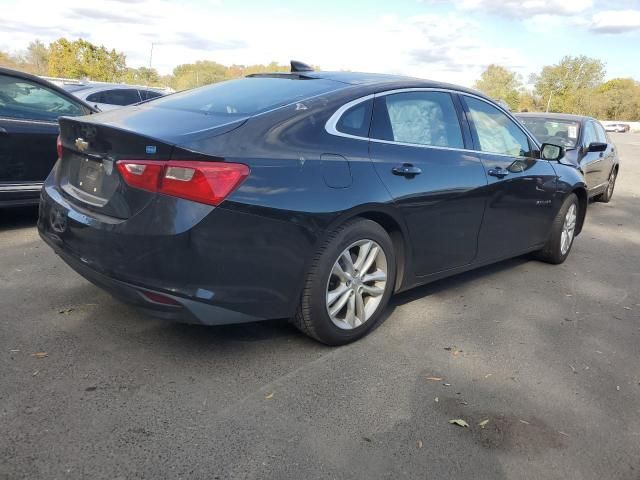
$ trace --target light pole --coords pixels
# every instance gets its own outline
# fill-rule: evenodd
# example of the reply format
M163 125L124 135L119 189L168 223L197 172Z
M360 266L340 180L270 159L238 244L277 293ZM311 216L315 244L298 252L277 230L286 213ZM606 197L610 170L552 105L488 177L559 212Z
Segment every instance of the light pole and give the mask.
M149 62L149 69L153 68L152 67L153 50L154 46L154 42L152 42L151 45L150 55Z

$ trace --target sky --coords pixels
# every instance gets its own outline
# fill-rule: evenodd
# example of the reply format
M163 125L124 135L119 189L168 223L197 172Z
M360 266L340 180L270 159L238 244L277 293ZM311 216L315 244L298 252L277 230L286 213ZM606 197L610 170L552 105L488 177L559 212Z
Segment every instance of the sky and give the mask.
M225 64L286 63L292 58L319 66L324 70L346 70L401 74L471 86L485 67L493 62L518 72L526 83L530 74L539 72L542 66L556 63L565 55L588 55L606 62L607 78L632 77L640 81L640 0L411 0L377 1L351 0L279 1L233 0L0 0L0 50L18 53L36 38L46 43L61 37L71 39L82 38L125 53L129 67L152 66L163 74L170 73L176 65L201 60L210 60Z

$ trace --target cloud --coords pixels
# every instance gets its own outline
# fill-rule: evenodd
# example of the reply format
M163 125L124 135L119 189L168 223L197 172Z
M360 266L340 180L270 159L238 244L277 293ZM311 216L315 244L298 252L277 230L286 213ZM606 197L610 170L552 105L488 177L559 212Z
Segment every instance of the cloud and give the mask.
M116 13L110 10L104 10L96 8L86 7L77 7L69 10L69 17L83 20L100 21L105 21L115 23L140 24L140 19L135 15L120 13Z
M640 30L640 10L612 10L599 12L594 15L589 29L594 33L609 34L617 34Z
M246 47L246 42L238 40L220 41L213 40L204 36L190 32L177 32L175 42L192 49L213 51L218 50L237 49Z
M571 16L585 12L589 10L593 7L593 0L453 0L456 7L461 10L492 14L512 18L524 19L539 15Z

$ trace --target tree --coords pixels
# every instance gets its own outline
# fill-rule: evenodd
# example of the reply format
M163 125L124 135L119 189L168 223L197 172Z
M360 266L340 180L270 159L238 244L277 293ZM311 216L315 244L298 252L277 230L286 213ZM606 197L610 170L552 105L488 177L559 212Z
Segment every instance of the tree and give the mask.
M25 64L29 66L29 72L39 75L46 75L48 71L49 55L49 48L43 44L39 39L31 42L27 48L27 50L23 60Z
M125 83L152 86L156 86L161 84L159 75L156 69L145 67L140 67L138 68L126 68L122 75L121 81Z
M103 46L97 46L85 40L81 39L70 41L63 37L49 45L49 51L48 74L52 76L78 78L86 77L98 81L118 81L126 69L126 59L124 54L117 52L113 49L108 50Z
M558 64L544 67L539 75L534 76L535 91L546 103L546 110L558 112L590 113L582 110L589 107L582 101L588 93L602 83L605 75L605 66L603 62L597 59L584 56L564 56Z
M519 104L519 90L522 85L518 75L499 65L491 64L485 70L474 84L474 88L497 100L501 100L507 103L511 109L517 109Z

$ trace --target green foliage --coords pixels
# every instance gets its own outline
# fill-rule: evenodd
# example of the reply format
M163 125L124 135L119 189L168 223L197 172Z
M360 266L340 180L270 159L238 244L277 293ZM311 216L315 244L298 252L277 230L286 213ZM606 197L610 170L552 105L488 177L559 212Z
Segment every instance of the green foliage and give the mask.
M170 80L171 87L178 91L205 85L235 78L239 78L250 74L270 72L289 72L289 66L285 66L272 62L266 65L252 65L248 66L240 65L232 65L228 67L219 63L210 61L197 61L199 62L188 64L183 64L174 68L172 77Z
M98 81L119 81L126 69L126 59L124 53L118 53L114 49L108 50L103 46L97 46L82 39L71 41L61 38L49 45L48 72L49 76L73 78L88 78Z
M127 67L120 77L120 81L124 83L139 85L156 86L162 86L163 84L156 69L146 67L132 68Z
M584 101L590 90L601 84L605 75L605 67L602 61L584 56L571 57L565 55L558 64L543 67L541 73L534 77L535 91L547 104L549 112L569 112L587 114L591 107Z
M507 103L511 109L517 109L520 102L520 91L522 84L517 74L501 66L490 64L475 83L474 88L497 100L501 100Z

